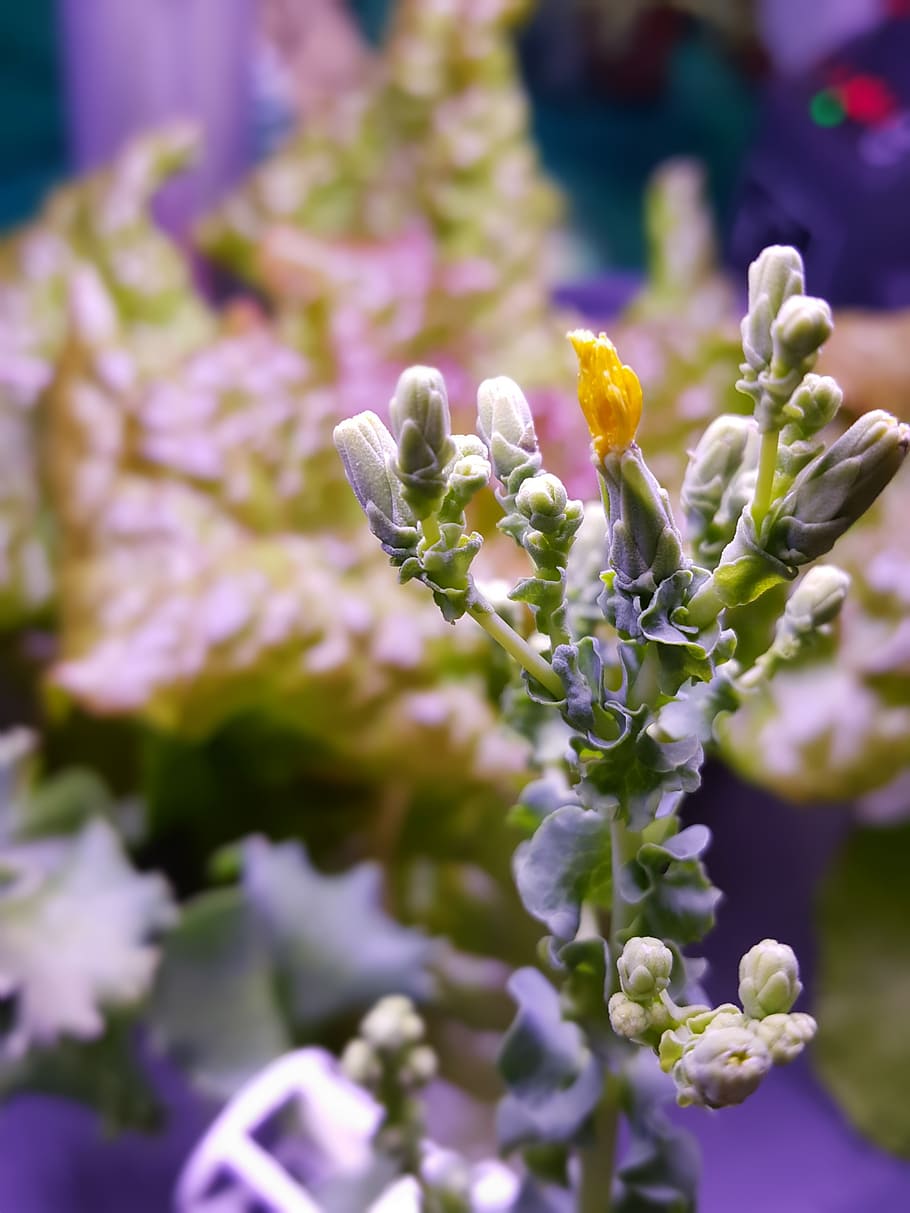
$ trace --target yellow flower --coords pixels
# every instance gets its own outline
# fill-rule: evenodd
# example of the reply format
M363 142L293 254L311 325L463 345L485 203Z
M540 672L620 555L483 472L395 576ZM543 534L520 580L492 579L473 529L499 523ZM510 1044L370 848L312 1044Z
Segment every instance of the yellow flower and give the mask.
M587 330L576 330L567 334L579 361L578 399L592 435L595 454L602 459L608 452L625 450L632 442L641 417L642 391L637 375L630 367L621 363L613 343L602 333L598 336Z

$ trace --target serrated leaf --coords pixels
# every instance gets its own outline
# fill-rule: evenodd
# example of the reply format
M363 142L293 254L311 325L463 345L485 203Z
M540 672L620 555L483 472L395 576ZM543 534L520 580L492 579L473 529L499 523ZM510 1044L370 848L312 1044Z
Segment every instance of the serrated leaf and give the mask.
M610 824L598 813L573 805L564 805L547 816L529 841L522 844L516 852L514 864L516 882L523 902L529 913L544 922L552 934L562 941L572 939L578 930L582 903L587 900L600 904L608 904L611 881Z
M292 1046L291 1038L277 998L277 978L265 933L238 888L216 890L197 897L183 908L180 925L169 934L147 1015L153 1039L202 1089L227 1099L259 1069Z
M820 1028L813 1054L819 1074L852 1123L884 1149L910 1158L910 1054L902 1045L906 1035L910 946L907 925L910 914L910 889L906 880L910 859L910 825L895 828L859 830L852 834L824 885L819 914L820 952L814 1011Z
M509 1150L525 1144L570 1142L582 1128L600 1099L603 1088L603 1073L599 1062L586 1047L579 1027L562 1019L559 997L555 989L537 969L525 968L515 972L509 982L509 991L520 1005L516 1017L504 1039L499 1061L500 1069L509 1091L498 1108L497 1128L501 1149Z
M18 1056L34 1045L50 1045L65 1035L90 1040L102 1034L104 1008L131 1006L147 994L159 955L151 936L173 922L175 910L166 885L161 876L136 873L129 864L110 824L94 819L71 838L40 841L4 848L1 864L10 879L0 886L0 996L13 999L12 1022L1 1048L10 1056Z
M0 1062L0 1096L5 1098L19 1092L40 1093L75 1100L89 1105L99 1112L106 1130L113 1132L129 1130L150 1132L160 1127L163 1116L157 1099L137 1059L134 1026L128 1018L110 1016L103 1036L88 1042L65 1039L50 1048L31 1050L26 1057Z
M398 924L381 909L381 871L377 864L364 863L340 875L324 875L312 867L302 846L292 842L273 845L258 837L244 843L244 894L267 934L296 1029L316 1025L342 1012L364 1008L384 994L395 992L421 997L428 993L427 963L433 944L420 932Z

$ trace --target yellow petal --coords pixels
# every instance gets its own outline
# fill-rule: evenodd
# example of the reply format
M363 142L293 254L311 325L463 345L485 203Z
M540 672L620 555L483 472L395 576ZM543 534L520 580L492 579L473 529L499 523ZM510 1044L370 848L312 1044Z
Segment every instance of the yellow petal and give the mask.
M578 384L578 399L592 435L595 453L600 459L611 451L623 451L632 443L641 417L642 391L637 375L631 368L621 363L613 343L602 333L596 336L590 330L577 330L566 334L576 353L579 365Z

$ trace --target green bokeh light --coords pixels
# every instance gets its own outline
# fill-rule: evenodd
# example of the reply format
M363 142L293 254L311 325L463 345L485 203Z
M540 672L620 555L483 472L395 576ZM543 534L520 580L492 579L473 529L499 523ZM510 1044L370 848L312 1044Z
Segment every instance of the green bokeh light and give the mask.
M845 108L839 96L834 90L826 89L815 94L811 99L809 108L812 120L818 125L825 127L833 127L842 123L846 116Z

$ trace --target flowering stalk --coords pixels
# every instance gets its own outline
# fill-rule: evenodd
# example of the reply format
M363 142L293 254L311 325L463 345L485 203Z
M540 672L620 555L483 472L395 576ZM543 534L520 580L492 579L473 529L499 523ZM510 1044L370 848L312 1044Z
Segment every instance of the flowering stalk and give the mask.
M696 786L714 722L825 630L843 603L848 581L836 568L820 566L807 574L782 613L771 648L750 671L739 668L726 608L750 602L826 552L893 476L906 454L910 432L884 413L862 420L826 450L816 436L841 401L835 384L810 373L817 350L831 328L827 304L802 295L802 264L794 249L767 249L750 270L750 309L743 326L743 391L754 398L753 418L719 418L694 450L682 495L693 541L689 551L668 499L634 440L642 408L641 386L606 336L579 330L569 335L579 359L579 401L589 426L604 515L570 500L558 478L544 471L530 411L519 386L506 378L488 380L478 389L478 438L449 434L444 386L437 373L421 367L403 376L392 409L395 438L370 413L341 424L335 434L355 493L402 579L423 581L449 621L469 613L523 666L528 703L522 719L529 732L561 722L567 757L559 769L544 769L523 795L529 834L513 858L516 883L525 907L547 930L543 968L516 971L508 985L518 1008L499 1057L507 1092L497 1118L501 1149L523 1151L531 1179L561 1177L582 1213L655 1208L650 1194L658 1187L679 1210L694 1210L696 1169L690 1144L660 1113L668 1083L679 1103L721 1108L747 1099L773 1067L791 1061L814 1035L815 1021L791 1008L801 989L795 955L786 945L767 939L745 954L740 969L740 1005L707 1006L699 982L704 964L683 954L712 928L718 896L702 864L711 833L701 824L681 828L679 804ZM464 506L492 475L503 514L499 527L524 549L534 570L510 594L528 607L539 636L527 643L480 596L469 570L483 540L465 528ZM619 1116L627 1118L631 1144L629 1163L614 1165ZM592 560L591 527L580 528L589 521L602 535L602 558Z

